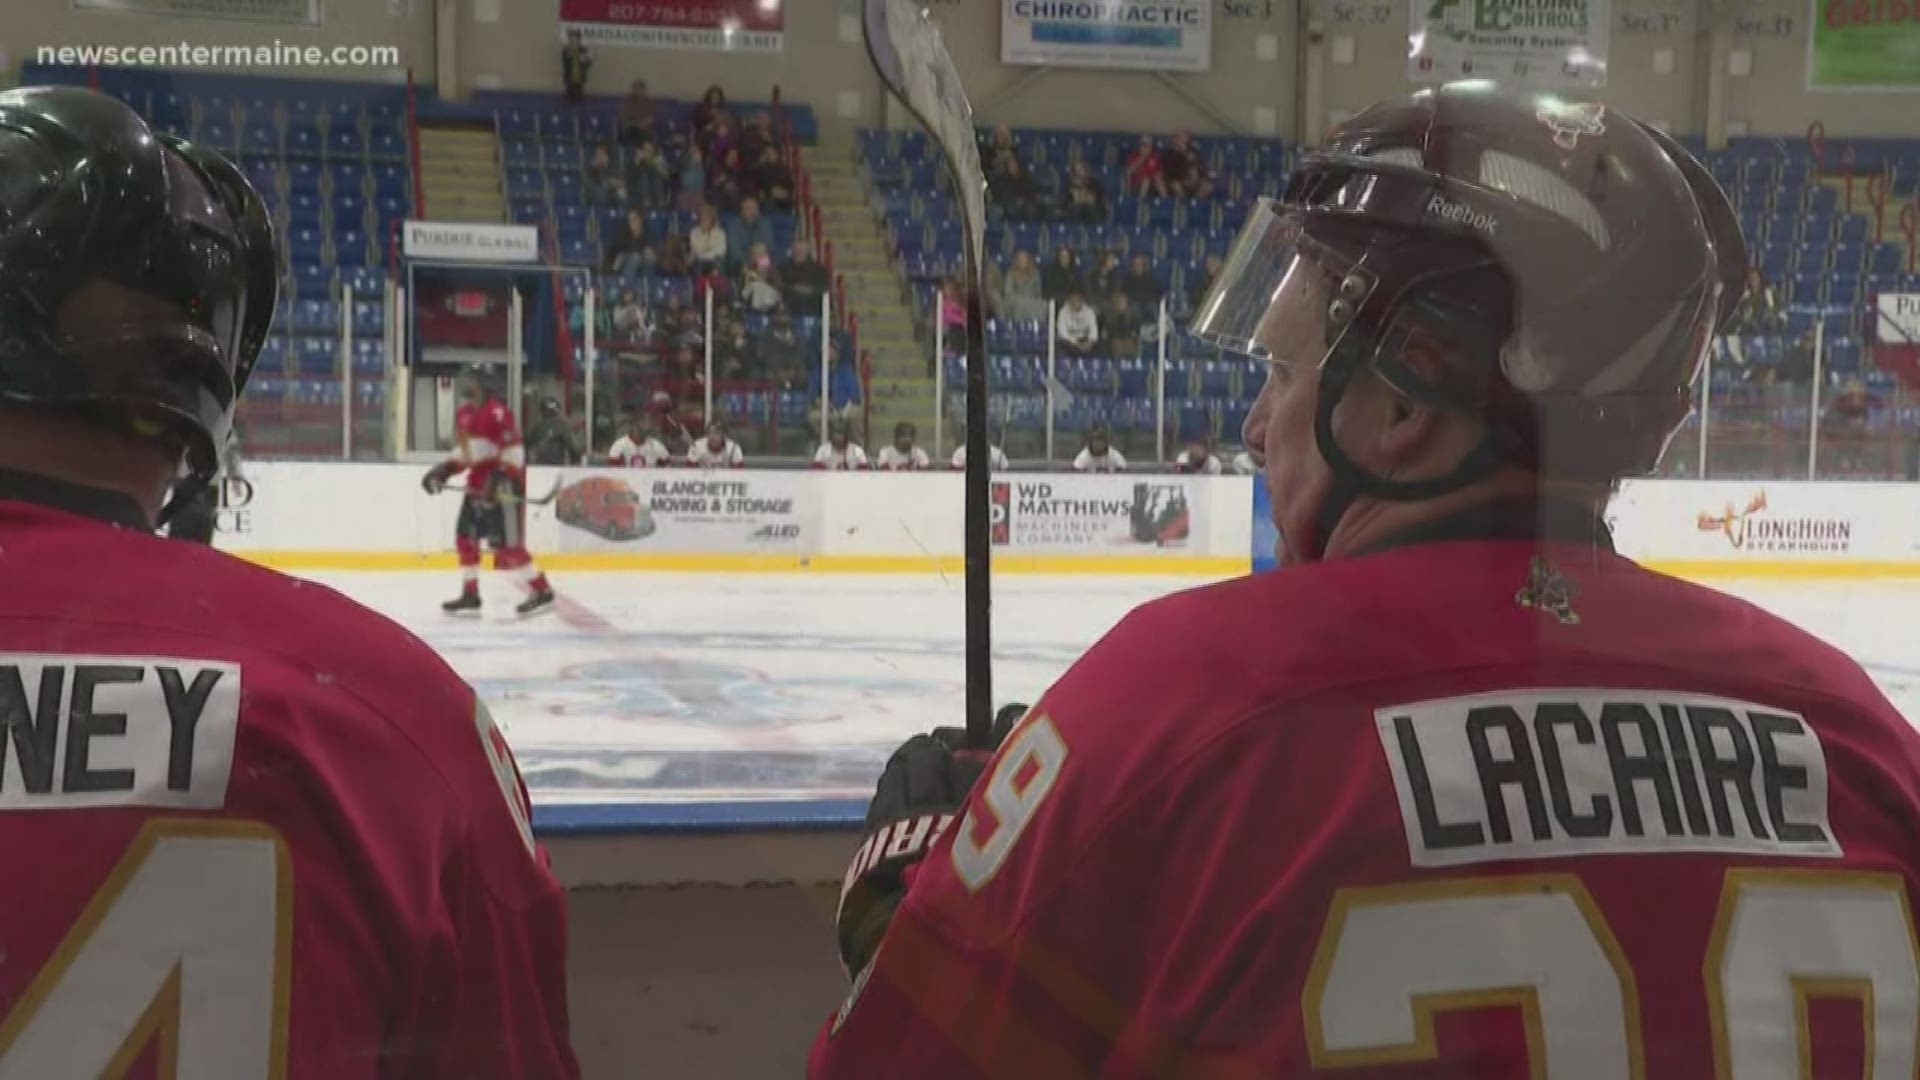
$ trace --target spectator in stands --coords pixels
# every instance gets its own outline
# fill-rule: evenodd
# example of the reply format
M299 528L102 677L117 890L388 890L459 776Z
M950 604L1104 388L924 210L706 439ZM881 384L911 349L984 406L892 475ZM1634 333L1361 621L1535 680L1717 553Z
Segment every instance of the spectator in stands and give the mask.
M1809 329L1797 337L1784 349L1774 370L1778 383L1801 388L1811 382L1813 375L1813 361L1815 345L1813 330Z
M738 148L729 148L717 165L709 164L707 172L707 200L722 212L731 215L737 212L745 196L742 177L744 172Z
M865 450L850 439L850 427L846 419L834 418L827 422L827 440L818 447L811 464L812 468L833 471L865 470L870 466Z
M643 340L650 335L651 328L648 324L647 314L634 289L628 288L622 290L612 314L612 329L618 339L626 341Z
M659 467L669 463L670 455L666 445L654 435L652 423L644 411L636 411L630 420L627 431L614 441L608 450L607 464L621 467Z
M1222 475L1223 464L1213 449L1213 441L1210 435L1201 434L1190 440L1187 447L1173 461L1173 470L1177 473L1209 475Z
M531 464L552 465L575 465L582 459L582 450L562 412L561 404L556 398L548 397L541 404L539 416L527 432L524 441L527 459Z
M1025 166L1016 159L1010 158L997 181L991 183L990 189L1006 216L1015 220L1028 220L1040 215L1040 194L1037 184Z
M628 210L620 226L604 245L605 270L625 276L639 276L648 273L659 260L646 233L644 215L638 210Z
M677 325L673 327L672 346L677 349L700 350L704 348L705 336L701 312L690 306L682 306L677 313Z
M757 242L751 246L746 262L741 271L741 298L750 310L758 312L769 312L782 303L783 299L776 272L765 245Z
M1167 190L1194 199L1204 199L1210 197L1212 190L1211 172L1187 133L1179 132L1172 136L1171 145L1160 152L1160 176Z
M682 155L680 168L677 175L676 208L683 211L695 210L707 204L707 173L704 160L700 154L689 150Z
M696 134L707 131L722 117L726 115L727 101L724 90L719 85L711 85L704 93L701 100L695 107L691 115L692 126Z
M1165 286L1151 268L1147 256L1137 252L1132 258L1128 270L1119 283L1120 288L1134 308L1136 316L1142 323L1157 319L1158 307L1166 292Z
M627 203L628 195L624 178L614 167L608 147L603 144L596 144L592 150L585 171L585 182L590 200L617 206Z
M1066 304L1058 310L1056 318L1057 334L1062 350L1072 357L1087 357L1094 353L1099 343L1100 337L1097 315L1091 307L1086 304L1080 292L1076 290L1069 294Z
M1005 275L1003 285L1006 317L1018 321L1043 321L1047 314L1047 302L1042 275L1030 252L1023 249L1015 252L1012 266Z
M669 172L667 164L652 139L643 137L634 148L626 177L627 198L629 205L644 209L653 209L666 206L669 201Z
M1744 301L1728 329L1728 333L1759 335L1784 333L1787 323L1787 318L1776 291L1765 279L1758 266L1749 267Z
M759 361L753 342L742 320L736 316L730 316L722 326L714 348L714 367L719 378L734 381L754 378L758 376Z
M751 187L766 206L778 212L791 213L794 206L794 183L791 169L786 163L781 150L776 147L769 147L762 151L759 161L751 169Z
M589 72L594 59L591 51L584 44L580 30L570 30L561 55L564 97L569 104L578 105L583 98Z
M804 387L806 380L806 354L807 344L797 331L790 311L783 306L775 309L770 318L768 326L760 338L756 351L768 378L774 381L781 390Z
M725 266L728 250L728 235L711 204L703 204L698 212L696 224L688 235L691 268L695 274L705 274Z
M725 424L718 418L707 425L704 436L691 444L686 457L687 462L690 466L706 468L743 468L745 464L744 454L738 443L728 437Z
M666 394L675 409L691 403L697 405L704 403L706 385L702 359L693 346L683 346L675 350L672 359L656 383L656 390Z
M957 280L949 277L942 280L938 295L938 315L945 329L945 340L950 343L955 341L964 342L967 320L966 302Z
M896 423L892 443L880 450L875 462L875 468L880 471L920 471L931 468L931 461L925 450L917 446L917 429L912 422L903 420Z
M791 246L789 259L778 267L778 278L783 291L786 305L791 312L807 315L817 315L821 310L823 297L830 286L827 270L814 256L811 246L805 239L796 238Z
M1057 302L1064 301L1070 294L1081 291L1084 287L1075 254L1069 246L1062 245L1057 249L1055 259L1041 272L1042 292L1045 299Z
M656 121L657 107L649 92L645 79L635 79L630 85L629 91L622 103L619 114L619 127L622 140L631 145L637 145L652 138Z
M747 198L740 201L738 213L729 216L726 222L726 247L735 265L744 265L755 244L763 248L763 254L774 246L771 223L762 215L759 203L755 199Z
M1132 304L1124 293L1116 291L1109 295L1107 302L1099 314L1100 329L1107 341L1107 351L1116 357L1128 358L1137 357L1140 349L1141 320Z
M670 230L659 246L655 266L656 273L669 277L684 277L691 272L691 259L687 239L678 229L674 228Z
M1119 251L1105 248L1101 253L1093 271L1089 274L1085 283L1088 293L1096 297L1104 297L1121 288L1123 273Z
M1834 396L1830 408L1831 414L1835 419L1844 423L1857 425L1864 423L1870 410L1871 399L1864 383L1858 375L1848 377Z
M1083 161L1076 160L1069 166L1064 215L1067 219L1088 224L1104 224L1107 214L1104 188Z
M1161 160L1152 135L1142 134L1136 147L1125 161L1124 183L1128 192L1143 197L1149 194L1163 196L1167 194L1166 182L1162 174Z
M1008 163L1017 161L1012 132L1006 124L995 126L979 148L982 167L990 180L998 178L1005 170Z
M990 439L988 443L988 458L990 471L1005 471L1011 468L1007 456L1000 446ZM967 459L966 450L966 433L963 425L958 434L959 444L951 456L950 467L955 470L963 470Z
M704 130L703 137L697 136L696 141L706 156L710 173L723 164L729 151L739 151L739 137L729 116L723 113L716 117L712 125Z
M1085 443L1071 463L1071 468L1078 472L1105 473L1126 471L1128 466L1124 456L1111 445L1109 428L1105 422L1096 422L1088 427Z
M771 116L766 111L759 111L753 115L739 135L739 145L743 160L749 163L759 163L765 150L778 148L779 140L773 129Z

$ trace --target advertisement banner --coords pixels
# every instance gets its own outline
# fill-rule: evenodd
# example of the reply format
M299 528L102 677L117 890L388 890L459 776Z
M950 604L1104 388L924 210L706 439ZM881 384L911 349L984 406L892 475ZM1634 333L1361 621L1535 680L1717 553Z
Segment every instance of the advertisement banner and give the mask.
M1920 384L1920 293L1879 293L1876 300L1873 358L1875 365L1895 375L1907 385Z
M538 230L536 226L456 222L408 220L403 223L402 251L407 257L434 260L492 262L534 262L539 260Z
M1834 562L1911 558L1917 501L1912 486L1894 483L1812 483L1785 481L1628 482L1608 510L1621 553L1637 559L1727 563Z
M1211 67L1211 0L1002 0L1002 63L1012 64L1171 71L1205 71Z
M760 0L560 0L561 35L579 31L585 44L745 52L778 52L783 50L783 3Z
M554 505L559 527L559 551L699 552L804 554L818 551L822 474L805 472L771 472L628 469L565 470Z
M1812 30L1808 38L1808 88L1814 90L1841 91L1920 91L1920 4L1912 0L1813 0Z
M1434 83L1465 78L1481 78L1545 88L1592 89L1605 87L1611 13L1608 0L1414 0L1409 6L1411 20L1407 77L1415 83Z
M1206 535L1205 485L1185 476L1134 477L1121 474L1086 475L1065 474L1031 478L993 479L990 489L992 544L1016 553L1141 555L1189 553L1196 545L1194 537Z

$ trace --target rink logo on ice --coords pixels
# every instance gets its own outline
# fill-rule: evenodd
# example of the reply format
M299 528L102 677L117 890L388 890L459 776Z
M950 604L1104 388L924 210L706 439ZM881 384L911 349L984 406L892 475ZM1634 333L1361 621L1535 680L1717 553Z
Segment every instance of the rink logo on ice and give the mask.
M241 667L235 663L154 657L14 654L0 656L0 716L5 716L6 738L0 742L0 811L135 806L209 810L225 805L239 717Z
M1850 550L1854 523L1846 516L1778 515L1770 511L1766 489L1760 489L1743 505L1737 506L1731 501L1718 511L1701 511L1696 516L1697 531L1722 534L1729 546L1738 551L1760 554L1801 553L1844 553Z
M1378 709L1375 723L1398 796L1411 860L1417 866L1445 866L1507 860L1626 853L1712 852L1830 858L1844 854L1828 823L1828 770L1819 736L1803 717L1788 711L1741 701L1677 692L1553 688L1495 692Z
M1058 476L1043 481L994 483L990 497L992 543L1016 549L1115 548L1179 550L1186 547L1194 530L1194 485L1187 479L1140 481L1117 475Z

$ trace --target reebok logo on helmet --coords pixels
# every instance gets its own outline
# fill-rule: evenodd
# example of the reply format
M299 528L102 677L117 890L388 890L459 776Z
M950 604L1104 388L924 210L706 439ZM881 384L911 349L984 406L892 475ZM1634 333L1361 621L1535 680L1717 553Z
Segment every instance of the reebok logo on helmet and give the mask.
M1494 216L1466 205L1450 201L1440 194L1432 194L1426 208L1428 215L1490 235L1497 231L1499 223Z

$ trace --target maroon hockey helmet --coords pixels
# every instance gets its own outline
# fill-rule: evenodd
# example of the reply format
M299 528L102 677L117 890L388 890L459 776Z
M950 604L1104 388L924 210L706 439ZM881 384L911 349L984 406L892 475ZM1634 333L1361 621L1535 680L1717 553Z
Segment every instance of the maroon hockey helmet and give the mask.
M1603 481L1650 471L1690 407L1690 387L1710 340L1739 303L1747 263L1734 212L1705 169L1672 139L1608 107L1460 82L1373 106L1330 133L1325 148L1305 155L1279 199L1261 199L1192 322L1196 337L1270 362L1319 364L1322 374L1316 426L1317 446L1344 485L1335 515L1359 492L1395 499L1426 498L1459 487L1506 460L1527 465L1544 478ZM1341 450L1332 434L1332 411L1355 373L1370 368L1411 399L1482 415L1489 431L1480 448L1446 475L1425 481L1393 481L1365 473ZM1274 319L1304 303L1325 314L1325 351L1313 356L1271 355ZM1440 362L1418 367L1405 359L1413 351Z

